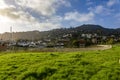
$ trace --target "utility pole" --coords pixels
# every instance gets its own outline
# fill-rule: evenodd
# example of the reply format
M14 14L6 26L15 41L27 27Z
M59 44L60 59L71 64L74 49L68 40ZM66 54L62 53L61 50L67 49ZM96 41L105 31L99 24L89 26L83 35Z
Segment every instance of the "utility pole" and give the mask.
M12 30L12 25L10 28L10 41L14 40L12 39L13 37Z

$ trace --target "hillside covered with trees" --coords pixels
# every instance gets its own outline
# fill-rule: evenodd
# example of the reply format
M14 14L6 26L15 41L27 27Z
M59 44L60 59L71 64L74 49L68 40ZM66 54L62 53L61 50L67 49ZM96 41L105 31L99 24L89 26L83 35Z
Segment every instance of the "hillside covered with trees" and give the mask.
M113 29L105 28L99 25L95 25L87 24L88 25L83 25L76 27L66 28L56 29L48 31L41 31L43 32L38 31L34 31L20 32L13 32L12 35L12 39L15 40L21 39L34 40L32 39L37 40L46 38L53 39L60 38L64 36L64 35L71 34L74 36L72 37L77 37L82 34L96 34L104 36L108 36L113 35L119 36L120 34L120 29ZM0 39L5 40L10 40L11 36L11 33L7 32L6 33L0 34Z

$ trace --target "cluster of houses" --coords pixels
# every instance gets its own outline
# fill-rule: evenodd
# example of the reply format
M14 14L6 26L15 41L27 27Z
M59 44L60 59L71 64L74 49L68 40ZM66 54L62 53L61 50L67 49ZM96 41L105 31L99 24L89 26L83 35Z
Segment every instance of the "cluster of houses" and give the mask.
M107 36L101 35L95 34L97 33L92 34L88 33L84 34L85 33L78 35L77 38L73 38L73 35L71 34L67 34L67 36L62 35L64 36L61 38L65 41L68 41L66 43L70 44L70 46L71 44L73 48L74 46L73 42L74 43L76 43L74 44L78 46L76 47L85 47L90 45L103 44L108 44L119 43L120 41L120 36L112 35ZM62 43L62 40L61 41Z
M118 36L116 37L115 35L107 36L100 36L97 34L83 34L79 35L76 39L73 39L73 35L71 34L67 34L63 35L61 38L57 38L53 40L48 38L40 40L35 41L25 40L12 41L10 40L6 41L0 40L0 49L4 50L2 49L13 46L18 47L25 47L40 48L49 48L53 47L57 48L72 47L76 46L77 44L77 47L85 47L87 45L99 44L103 44L107 43L105 44L112 42L110 43L116 42L120 42L120 37Z
M8 40L10 41L6 41L0 40L0 51L3 50L7 49L11 47L21 47L34 48L53 48L54 47L59 48L63 48L64 46L65 45L61 42L54 43L49 39L43 39L45 40L33 41L26 40L12 41Z
M113 35L107 36L103 36L96 34L81 34L80 38L79 39L79 40L83 40L84 42L84 44L90 43L91 45L96 44L111 44L120 42L120 36ZM81 44L81 43L80 42L80 44Z

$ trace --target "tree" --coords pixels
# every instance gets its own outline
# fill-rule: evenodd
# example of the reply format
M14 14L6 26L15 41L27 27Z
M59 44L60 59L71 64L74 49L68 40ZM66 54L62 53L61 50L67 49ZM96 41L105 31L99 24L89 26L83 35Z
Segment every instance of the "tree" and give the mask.
M107 43L109 44L113 44L114 42L113 38L110 38Z
M73 40L72 44L74 48L75 47L79 47L79 42L77 40Z

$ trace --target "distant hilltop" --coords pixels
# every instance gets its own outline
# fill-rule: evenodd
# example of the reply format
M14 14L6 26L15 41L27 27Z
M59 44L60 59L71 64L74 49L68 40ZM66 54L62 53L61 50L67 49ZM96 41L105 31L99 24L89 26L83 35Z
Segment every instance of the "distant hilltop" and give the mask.
M73 35L73 37L83 34L97 34L103 36L109 36L111 35L120 36L120 28L116 29L113 29L105 28L99 25L88 24L84 24L86 25L83 25L76 27L67 28L55 29L47 31L41 31L43 32L38 31L34 31L20 32L14 32L13 31L12 36L11 38L11 33L6 33L0 34L0 39L5 40L10 40L12 37L12 40L26 39L29 40L38 40L47 38L52 39L56 39L56 38L58 39L62 37L71 34L69 35Z

